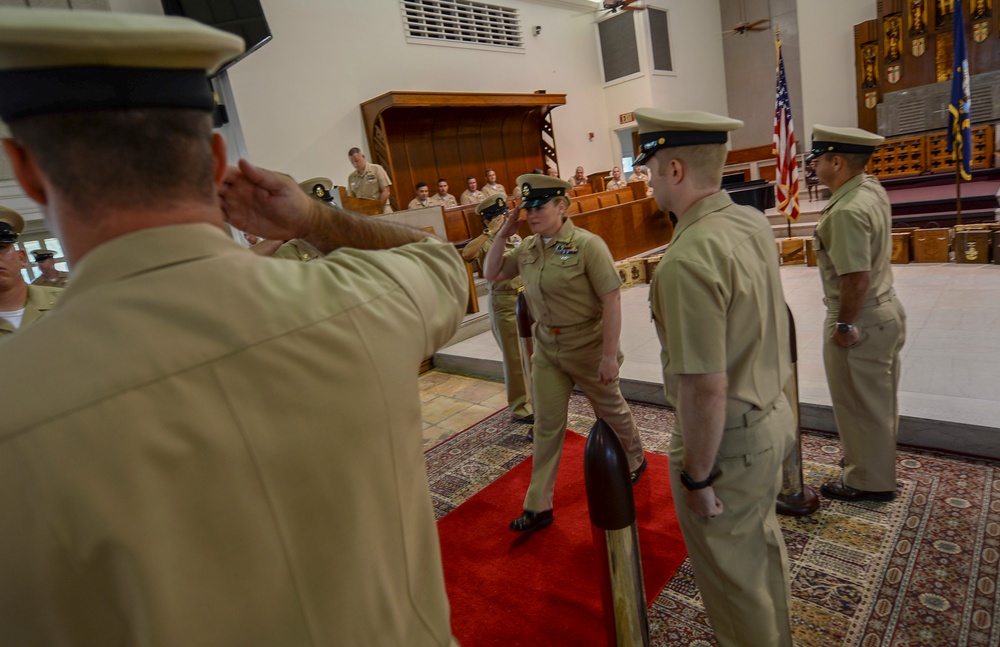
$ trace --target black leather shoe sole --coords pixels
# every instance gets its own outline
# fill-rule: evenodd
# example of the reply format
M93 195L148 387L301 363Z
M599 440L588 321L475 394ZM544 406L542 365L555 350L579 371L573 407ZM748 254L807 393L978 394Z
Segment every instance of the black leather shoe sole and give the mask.
M644 459L640 466L636 470L632 471L630 475L631 479L631 483L634 485L638 483L643 473L646 469L648 464L645 458Z
M534 424L534 418L533 414L526 416L512 416L514 421L518 423L527 424Z
M846 485L838 481L833 481L822 485L820 489L822 494L828 498L846 501L875 501L884 502L893 501L897 495L892 491L879 491L881 492L859 490Z
M521 516L515 519L509 524L509 528L514 531L521 532L532 532L546 527L555 522L552 509L539 512L524 511Z

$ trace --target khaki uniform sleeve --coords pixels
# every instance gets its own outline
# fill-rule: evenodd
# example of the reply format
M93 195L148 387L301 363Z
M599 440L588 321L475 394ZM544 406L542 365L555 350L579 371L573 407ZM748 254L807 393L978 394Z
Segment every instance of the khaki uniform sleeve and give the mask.
M531 238L523 240L512 250L504 252L502 270L506 274L512 272L511 276L520 276L520 270L518 260L519 255L527 248L528 242Z
M667 372L672 375L717 373L727 371L726 347L728 290L714 268L684 259L665 262L669 264L658 272L653 289L657 290L657 302L661 304L664 329L668 331L666 344L670 362Z
M376 166L376 172L377 180L380 191L386 187L391 185L392 183L387 174L385 170L380 166Z
M585 270L591 285L598 296L603 296L621 287L622 281L620 276L614 265L613 257L604 240L596 236L587 242L581 251L584 257Z
M827 253L838 276L856 272L870 271L872 267L871 250L871 241L872 231L871 224L867 216L856 209L850 208L837 211L829 221L828 232L824 241Z
M448 342L457 330L465 313L468 296L468 276L464 261L453 245L428 237L422 241L383 251L354 250L344 249L325 258L334 262L338 254L346 254L363 258L386 274L407 294L417 313L417 319L423 323L424 357L428 357Z

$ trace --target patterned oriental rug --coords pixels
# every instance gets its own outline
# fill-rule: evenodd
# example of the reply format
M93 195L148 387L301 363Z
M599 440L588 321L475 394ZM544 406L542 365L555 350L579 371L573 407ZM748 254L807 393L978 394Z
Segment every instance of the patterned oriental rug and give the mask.
M1000 589L997 585L1000 550L1000 462L950 456L928 451L900 450L897 458L899 495L892 503L836 503L821 497L821 508L807 518L781 518L791 564L795 645L806 647L955 647L1000 645ZM427 471L436 513L440 519L530 455L530 444L523 439L528 427L511 422L502 411L426 452ZM708 647L716 644L698 595L689 561L685 561L649 607L651 642L654 646ZM804 482L818 491L820 484L839 475L840 446L836 436L807 433L803 435ZM665 455L674 422L671 410L637 403L631 405L646 451ZM569 428L589 430L595 419L585 398L574 394L570 406Z

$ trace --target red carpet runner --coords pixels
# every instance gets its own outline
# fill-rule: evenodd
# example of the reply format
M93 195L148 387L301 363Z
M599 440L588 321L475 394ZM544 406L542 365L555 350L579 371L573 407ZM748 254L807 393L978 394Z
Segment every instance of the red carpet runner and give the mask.
M584 437L568 432L555 490L555 524L526 537L508 530L508 522L520 513L530 477L531 461L527 459L440 520L438 525L454 634L463 647L495 645L533 647L602 645L605 639L597 560L587 508L583 468ZM647 603L652 601L684 560L686 553L670 495L667 457L647 452L648 468L634 490L639 527L640 546Z

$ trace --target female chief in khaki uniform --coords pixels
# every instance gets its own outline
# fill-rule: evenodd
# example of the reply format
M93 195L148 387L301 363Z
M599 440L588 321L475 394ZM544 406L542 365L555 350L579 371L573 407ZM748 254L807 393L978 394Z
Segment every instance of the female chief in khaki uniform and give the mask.
M509 280L521 275L529 307L535 320L532 378L535 419L531 484L525 497L523 514L510 523L512 531L532 531L552 524L553 491L567 424L569 400L574 383L579 386L593 406L595 413L615 430L627 454L634 484L646 466L639 436L630 411L620 391L618 376L623 357L619 349L621 321L620 288L621 282L608 247L600 237L576 227L567 216L569 182L543 175L525 174L516 179L523 202L497 233L497 241L486 256L485 275L489 281ZM504 253L504 241L516 232L521 208L533 233L512 251Z

